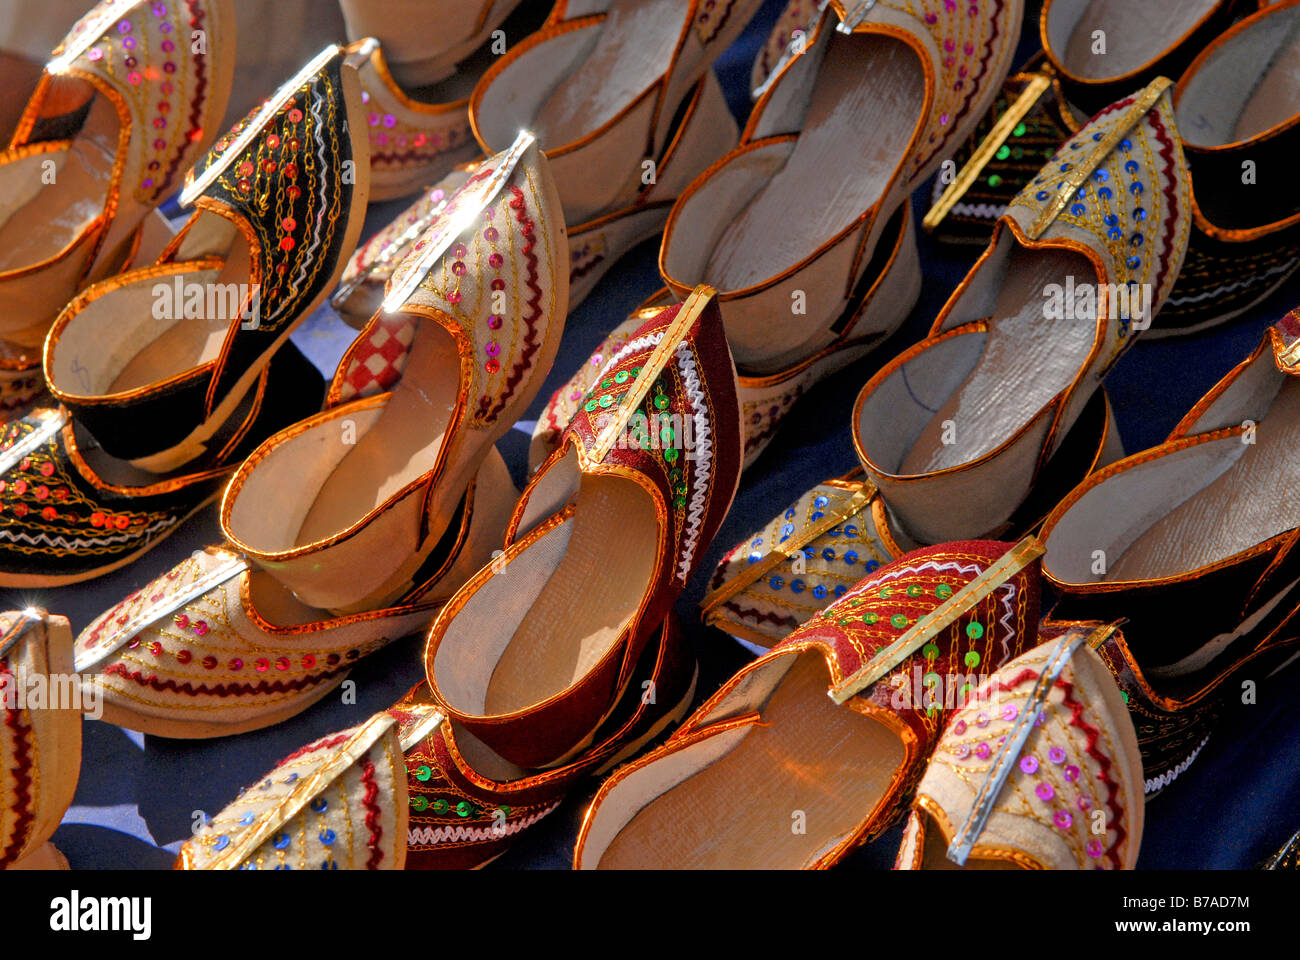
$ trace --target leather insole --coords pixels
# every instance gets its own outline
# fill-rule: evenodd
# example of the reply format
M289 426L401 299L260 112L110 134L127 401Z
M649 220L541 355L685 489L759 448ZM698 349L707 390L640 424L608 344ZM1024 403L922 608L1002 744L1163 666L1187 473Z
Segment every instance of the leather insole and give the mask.
M495 715L517 711L566 690L579 680L611 649L638 608L649 586L658 546L658 522L652 501L638 485L624 478L583 475L577 497L572 532L561 560L519 625L495 667L485 695L485 713ZM527 551L512 562L529 562Z
M615 117L662 75L670 61L691 6L683 0L613 0L597 41L589 56L555 88L538 112L533 128L542 143L551 149L571 143L596 130Z
M1079 254L1056 250L1031 251L1015 245L1010 252L987 334L983 353L967 378L938 409L900 465L901 475L918 475L963 464L993 451L1042 411L1042 407L1070 383L1091 351L1096 325L1088 319L1045 319L1043 290L1049 283L1063 284L1067 274L1076 278L1076 292L1096 274L1086 259ZM944 444L945 421L952 421L954 443Z
M1291 25L1289 38L1277 51L1271 63L1244 106L1233 129L1233 143L1245 140L1289 120L1300 111L1300 36L1296 33L1300 24L1300 17L1290 16Z
M1230 468L1152 525L1109 568L1105 580L1144 579L1176 575L1225 558L1300 524L1300 456L1300 379L1288 377L1265 417L1257 424L1254 444L1242 444L1242 453Z
M1161 0L1160 4L1136 3L1131 0L1094 0L1087 6L1072 32L1062 58L1063 65L1074 74L1089 79L1118 77L1133 71L1161 55L1199 22L1213 7L1217 0ZM1105 55L1093 52L1094 32L1103 30L1105 41Z
M111 178L119 127L116 111L104 97L96 97L82 131L64 151L42 154L18 162L36 166L30 198L13 210L0 226L0 270L19 269L52 258L74 241L104 210ZM45 160L55 163L53 183L42 181ZM123 197L123 203L130 207L130 198Z
M455 342L446 330L428 318L421 318L403 374L378 420L358 439L321 488L303 522L296 543L304 546L348 528L403 487L434 467L457 396L460 362Z
M604 868L675 869L797 869L824 853L829 844L844 837L868 815L887 790L905 755L899 737L879 722L831 701L826 694L829 678L825 662L818 653L800 655L765 706L758 724L718 760L649 802L615 837L599 861ZM806 832L795 832L797 810Z
M250 250L241 235L236 239L218 275L208 284L203 284L204 314L199 318L184 317L184 301L171 305L178 315L175 322L149 342L123 367L109 388L109 393L116 393L156 383L218 358L233 319L223 315L242 306L242 294L247 291L250 275ZM209 288L231 284L236 292L233 301L223 293L213 297L214 314L207 313ZM191 279L186 281L183 296L189 296ZM159 283L167 283L171 278L163 278Z
M766 280L800 263L879 201L914 132L924 103L925 77L916 53L902 41L877 35L835 35L821 65L801 132L785 165L724 231L705 270L705 281L721 290L741 289Z

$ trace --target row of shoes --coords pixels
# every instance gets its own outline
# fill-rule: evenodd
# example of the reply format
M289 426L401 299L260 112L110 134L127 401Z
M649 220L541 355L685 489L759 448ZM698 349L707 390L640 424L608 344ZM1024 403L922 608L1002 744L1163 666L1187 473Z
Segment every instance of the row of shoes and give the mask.
M1161 57L1104 3L1045 4L1045 83L1008 74L1024 16L1021 0L791 3L777 30L793 41L756 63L757 105L738 132L711 67L762 5L756 0L560 0L529 37L493 59L478 50L522 5L498 0L444 14L457 28L389 43L392 4L343 0L352 40L327 48L224 136L212 135L233 81L234 16L229 0L109 0L82 18L47 67L0 166L7 218L0 226L0 335L34 349L52 402L9 421L0 440L0 587L64 587L130 564L217 497L223 542L196 553L103 613L73 642L65 620L36 611L8 615L0 648L0 679L63 662L102 692L105 720L162 737L208 738L261 729L296 715L338 688L360 658L426 627L425 679L389 711L295 751L183 846L185 868L478 867L500 855L579 787L603 776L574 851L577 867L827 867L905 818L898 866L1133 867L1141 838L1145 795L1167 786L1198 754L1234 679L1267 675L1294 657L1295 430L1300 314L1289 315L1153 449L1123 459L1103 377L1178 294L1193 245L1255 278L1252 304L1289 273L1257 258L1260 232L1231 215L1300 218L1281 205L1220 207L1224 164L1251 157L1263 176L1296 120L1290 62L1300 4L1275 4L1230 25L1239 5L1210 3L1195 29L1173 17ZM673 609L715 538L747 469L809 386L871 353L907 318L922 288L909 196L960 150L969 158L937 199L926 226L972 237L970 190L1011 179L989 164L1020 160L1034 169L990 221L986 247L921 341L882 365L861 390L848 421L862 468L819 485L725 555L702 605L703 617L761 654L695 710L697 665ZM624 251L660 232L664 289L634 311L544 407L521 495L494 445L531 406L555 360L569 310ZM75 788L81 721L75 711L15 711L5 769L20 771L0 822L0 864L57 861L47 842ZM360 332L325 386L288 336L329 297ZM367 202L416 189L441 177L392 223L358 247ZM182 201L196 211L174 237L145 229L186 168ZM1035 117L1061 123L1061 136L1035 159L1011 146ZM1190 294L1198 328L1244 309L1241 299ZM1080 46L1102 23L1116 45L1100 78ZM410 89L469 84L456 109L434 110ZM427 124L456 114L473 132L431 140ZM1063 599L1044 618L1044 586ZM204 29L203 50L175 40ZM1159 75L1191 60L1177 85Z

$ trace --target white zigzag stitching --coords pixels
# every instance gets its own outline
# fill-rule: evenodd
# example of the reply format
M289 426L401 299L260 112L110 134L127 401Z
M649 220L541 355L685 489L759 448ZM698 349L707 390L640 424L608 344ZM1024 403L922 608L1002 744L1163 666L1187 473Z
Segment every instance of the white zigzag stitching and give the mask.
M61 536L51 537L42 533L34 536L21 532L12 532L7 529L0 529L0 540L25 543L34 546L46 546L74 550L86 547L106 546L138 539L141 535L148 536L175 524L175 519L167 518L159 521L139 534L124 534L101 538L92 538L88 539L76 538L69 540Z
M607 362L602 368L596 379L597 385L612 368L629 354L658 345L664 334L662 330L630 341L618 350Z
M490 827L444 826L436 827L408 827L408 845L432 845L451 842L498 839L516 834L537 822L560 806L558 800L547 807L520 820L500 826L495 824Z
M1198 747L1183 761L1171 769L1154 778L1146 779L1144 793L1148 794L1168 786L1183 772L1190 767L1208 741L1209 735L1207 734Z
M694 356L688 344L684 342L677 347L679 368L684 382L684 389L692 407L695 466L692 483L693 488L687 523L687 531L677 576L683 582L687 579L698 542L704 516L706 496L711 469L712 446L705 398L701 389Z
M1292 258L1285 263L1272 269L1245 279L1225 284L1200 294L1175 298L1171 297L1165 302L1169 305L1181 305L1219 296L1226 293L1255 283L1262 278L1266 279L1280 274L1284 274L1292 270L1296 266L1297 258Z

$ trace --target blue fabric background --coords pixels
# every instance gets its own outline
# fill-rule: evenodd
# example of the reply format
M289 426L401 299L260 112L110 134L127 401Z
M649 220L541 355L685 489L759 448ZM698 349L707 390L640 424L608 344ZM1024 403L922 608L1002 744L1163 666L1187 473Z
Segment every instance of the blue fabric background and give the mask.
M74 868L166 868L202 813L214 814L288 752L322 735L355 725L393 702L421 677L421 636L397 641L353 670L358 702L345 706L333 695L299 716L268 730L212 741L177 741L142 735L101 722L86 721L81 778L75 801L54 839ZM1148 806L1140 868L1237 868L1253 866L1300 827L1300 715L1286 686L1295 672L1259 682L1258 703L1230 712L1193 766ZM898 334L871 357L817 386L800 402L760 461L745 475L739 495L719 537L677 607L701 661L700 698L711 692L750 656L729 637L699 624L696 605L719 555L812 485L855 466L847 420L859 386L886 360L919 338L979 252L976 247L945 247L919 236L925 283L920 302ZM1138 342L1107 380L1126 450L1131 453L1161 441L1189 406L1257 344L1263 330L1300 300L1300 280L1295 279L1248 315L1208 334L1176 340ZM657 240L638 247L607 274L591 297L571 315L556 364L530 416L631 310L662 285L656 269ZM39 604L68 617L78 632L98 613L202 546L221 541L213 507L137 563L93 582L47 591L2 591L4 608ZM527 834L489 869L566 868L593 783ZM716 65L733 110L742 119L749 109L748 80L752 60L785 3L769 0L741 39ZM354 334L325 307L297 330L293 340L328 376ZM886 868L893 862L900 831L896 828L849 859L847 867ZM530 421L502 441L501 450L519 483L523 482ZM405 208L409 200L372 207L366 222L368 236ZM1017 64L1037 47L1037 2L1030 2ZM918 221L927 207L928 185L913 198Z

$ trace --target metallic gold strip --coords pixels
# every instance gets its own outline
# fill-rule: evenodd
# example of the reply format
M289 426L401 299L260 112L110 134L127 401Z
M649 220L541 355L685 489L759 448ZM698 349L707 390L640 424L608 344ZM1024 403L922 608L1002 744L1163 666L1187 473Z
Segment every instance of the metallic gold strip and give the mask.
M740 573L705 596L700 603L700 609L706 612L713 607L729 599L790 558L791 552L803 549L806 545L863 510L877 493L875 486L868 480L864 480L844 509L832 513L809 527L783 549L774 549L758 561L750 565Z
M947 859L959 865L964 865L975 843L983 831L995 803L1032 731L1042 706L1052 687L1076 651L1084 644L1093 646L1104 641L1116 628L1112 625L1104 625L1090 634L1082 630L1070 630L1060 637L1024 706L1001 744L986 775L981 783L966 820L954 835L947 851Z
M41 622L45 616L44 611L32 607L19 612L13 621L0 637L0 657L5 657L13 646L36 624Z
M1097 144L1086 160L1075 165L1067 177L1058 184L1056 197L1046 206L1027 233L1028 239L1035 240L1051 225L1064 209L1076 191L1090 176L1115 147L1155 104L1166 90L1172 86L1172 81L1164 77L1157 77L1136 97L1126 113Z
M926 643L971 610L1003 584L1027 567L1045 552L1044 545L1033 536L1028 536L1007 552L981 574L905 632L895 641L882 649L865 665L827 693L835 703L842 704L850 698L883 677Z
M432 705L426 705L415 706L409 712L413 714L422 714L421 718L401 729L400 747L404 753L416 746L432 732L440 726L445 718L445 714Z
M675 350L708 304L717 295L713 287L700 285L683 301L677 314L643 368L634 388L619 406L619 415L610 422L595 441L591 455L594 463L602 461L617 440L630 412L638 408Z
M1026 87L995 124L954 180L947 187L939 199L927 213L921 224L927 233L933 231L944 219L978 179L981 173L1010 135L1015 126L1023 119L1051 86L1051 77L1043 74L1035 74Z
M1278 359L1284 365L1290 367L1300 364L1300 340L1297 341L1278 353Z

